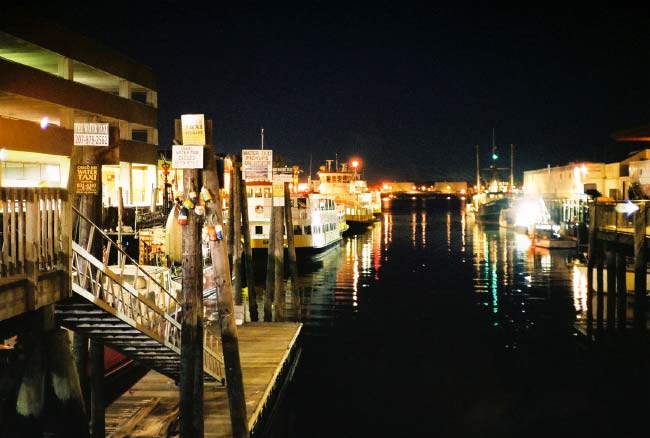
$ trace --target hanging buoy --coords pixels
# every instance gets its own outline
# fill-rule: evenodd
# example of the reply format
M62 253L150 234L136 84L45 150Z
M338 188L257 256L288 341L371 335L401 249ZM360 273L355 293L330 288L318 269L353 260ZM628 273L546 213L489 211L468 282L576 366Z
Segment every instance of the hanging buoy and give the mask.
M187 224L187 218L189 211L185 206L183 206L180 211L178 215L178 223L182 225L183 225Z
M195 204L192 200L188 198L183 201L183 206L188 210L193 209L195 205Z
M223 235L222 226L220 225L216 225L215 228L217 240L219 240L219 241L223 239Z
M197 205L194 210L195 214L196 214L199 216L203 216L205 213L205 207L201 205Z
M208 226L207 227L208 237L210 241L217 241L217 235L216 231L215 226L210 225Z
M202 197L205 202L210 202L212 199L209 189L206 188L206 187L202 187L201 192Z
M190 191L189 196L190 200L196 205L198 203L198 199L197 195L195 191Z

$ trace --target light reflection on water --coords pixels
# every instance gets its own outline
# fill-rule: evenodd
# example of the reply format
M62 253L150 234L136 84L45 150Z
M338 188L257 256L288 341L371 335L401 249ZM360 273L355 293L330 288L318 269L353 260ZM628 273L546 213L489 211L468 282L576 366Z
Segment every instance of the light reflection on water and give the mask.
M419 199L393 203L370 230L359 234L347 236L341 245L301 262L299 268L305 324L301 341L305 353L296 378L300 401L296 411L296 433L284 436L336 436L335 424L344 424L358 433L338 436L362 436L374 427L375 436L383 436L382 421L389 417L400 423L400 415L413 415L413 406L383 411L412 384L420 387L453 416L460 414L447 405L443 395L453 390L462 407L464 400L481 399L481 394L495 392L488 377L474 388L439 382L434 375L457 375L460 382L494 374L502 381L498 391L518 391L519 379L529 373L537 374L545 366L558 366L567 357L561 357L574 342L573 324L578 310L584 307L584 293L574 293L574 273L566 266L571 254L530 247L529 239L509 229L481 227L465 214L464 205L454 201L426 200ZM484 364L479 375L470 364L477 361ZM436 372L431 373L431 357L436 357ZM313 424L324 427L314 431Z

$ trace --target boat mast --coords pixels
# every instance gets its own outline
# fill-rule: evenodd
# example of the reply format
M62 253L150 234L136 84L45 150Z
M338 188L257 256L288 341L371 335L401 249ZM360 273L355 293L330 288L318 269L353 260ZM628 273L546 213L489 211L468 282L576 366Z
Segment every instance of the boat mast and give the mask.
M511 192L514 191L514 146L515 145L511 144L511 154L510 173L510 188Z
M263 151L264 147L264 129L262 126L261 131L261 148Z
M477 190L477 194L480 193L481 182L480 181L480 176L479 157L479 145L476 145L476 178Z

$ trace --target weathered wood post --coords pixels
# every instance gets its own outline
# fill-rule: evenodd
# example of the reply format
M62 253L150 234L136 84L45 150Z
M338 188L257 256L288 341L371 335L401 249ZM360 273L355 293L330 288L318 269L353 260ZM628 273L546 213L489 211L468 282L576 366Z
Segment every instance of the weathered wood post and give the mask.
M102 165L104 149L96 146L73 146L70 161L70 175L68 181L68 186L71 202L79 205L79 211L95 224L101 227L102 223ZM93 379L92 375L100 373L103 377L104 369L103 362L100 370L94 368L100 365L91 360L91 376L89 384L91 406L90 410L91 436L95 438L105 436L105 407L103 401L94 406L93 399L103 399L103 379ZM97 238L92 238L91 225L82 221L79 231L78 240L79 245L85 248L98 260L103 260L103 249L101 239ZM89 185L81 184L79 166L89 166L84 169L90 172L96 172L94 190ZM85 379L86 373L79 374L81 379ZM82 362L86 359L80 358L76 359ZM80 338L79 345L84 342ZM77 353L84 354L79 349Z
M243 304L242 281L242 276L243 268L242 264L241 225L241 194L242 190L241 181L241 162L236 155L232 155L233 170L232 175L233 177L231 187L232 194L230 197L232 204L230 220L233 225L228 227L232 232L232 242L233 278L234 303L239 306Z
M284 235L283 231L284 225L284 206L273 206L274 223L275 229L273 235L274 244L273 247L273 256L275 260L274 265L274 302L276 318L277 321L284 321L284 308L286 299L284 285Z
M292 288L292 295L295 321L301 321L302 310L301 307L300 291L298 285L298 278L296 252L292 216L292 208L289 183L285 182L284 186L285 196L285 216L287 239L289 266Z
M200 226L199 218L191 209L187 215L187 222L182 229L182 288L183 300L182 305L183 313L181 327L180 398L180 434L184 437L203 437L203 386L202 373L197 376L196 369L200 360L202 370L203 337L202 308L202 270ZM197 187L200 180L200 171L196 169L183 169L184 200L189 200L197 196Z
M616 252L610 249L605 253L606 257L607 281L607 319L606 326L609 333L614 332L616 325L616 281L617 280L616 273Z
M597 302L596 309L596 335L598 338L602 338L604 327L604 275L603 271L604 267L604 254L602 248L602 243L596 239L596 272L597 294L596 298Z
M248 436L248 429L245 398L238 343L238 337L234 309L230 269L227 254L226 244L223 240L209 241L209 246L212 262L217 299L217 305L224 359L232 432L233 438L243 438ZM219 193L219 188L214 153L211 148L206 148L204 162L205 186L213 194ZM221 208L219 201L216 208ZM217 225L223 226L223 221Z
M92 340L90 342L90 351L91 373L90 379L92 387L90 408L92 421L91 422L91 437L96 438L105 436L105 394L103 382L104 378L104 349L103 345Z
M645 243L646 235L646 203L639 203L639 209L634 216L634 268L635 299L634 308L634 329L639 335L644 334L646 330L647 320L646 314L647 304L646 292L647 288L647 282L646 278L647 272L647 255Z
M194 163L183 169L183 192L184 204L188 211L186 222L182 227L182 300L181 347L179 389L179 427L180 435L185 438L200 438L204 437L203 398L203 322L202 316L203 308L203 266L201 254L201 231L202 219L195 211L202 180L201 172ZM200 147L203 154L203 146L195 143L205 144L206 133L210 128L202 123L203 119L189 118L201 128L196 130L184 127L183 117L175 120L175 140L184 146L186 142ZM189 142L184 131L196 138Z
M589 222L588 245L587 276L587 336L591 339L593 332L593 296L594 292L593 277L593 272L595 264L596 254L596 205L592 203L589 207Z
M258 314L257 301L255 287L255 282L253 260L251 242L249 221L248 202L247 190L244 179L240 178L242 189L241 194L242 227L244 246L245 265L248 293L249 314L252 322L257 322L259 318Z
M618 300L617 307L617 326L620 331L624 331L626 329L627 319L627 296L626 277L627 271L625 254L622 251L618 251L616 255L616 274L617 278L616 282L617 286L617 296Z
M226 237L228 253L229 258L231 261L234 253L234 223L235 223L233 219L234 215L234 187L233 189L234 181L234 167L236 156L229 156L231 164L232 162L233 167L230 171L230 186L228 192L228 219L226 233Z
M275 238L274 238L276 226L275 225L276 216L274 213L274 207L272 207L271 212L269 228L268 243L267 258L265 284L264 303L263 309L264 317L264 321L269 322L273 321L273 309L275 282L275 265L276 261L274 256Z

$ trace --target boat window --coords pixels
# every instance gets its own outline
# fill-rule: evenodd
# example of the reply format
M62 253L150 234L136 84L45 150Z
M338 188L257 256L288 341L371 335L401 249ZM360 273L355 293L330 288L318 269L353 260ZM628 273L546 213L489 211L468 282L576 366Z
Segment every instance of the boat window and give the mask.
M261 198L262 196L262 188L260 187L255 187L254 192L254 197Z
M257 226L255 226L255 233L256 235L260 235L263 234L263 226L259 225Z
M252 188L247 188L247 197L249 198L253 197L254 191Z
M271 198L271 188L269 187L265 187L263 190L263 197L266 198Z
M294 228L294 235L302 235L302 230L301 226L297 225L295 225Z
M304 228L305 235L309 235L313 234L311 232L311 226L309 225L305 225Z
M307 204L307 198L303 197L299 197L301 198L298 198L298 208L306 208Z
M324 210L326 209L326 205L325 201L327 200L321 199L319 202L319 206L320 210Z

